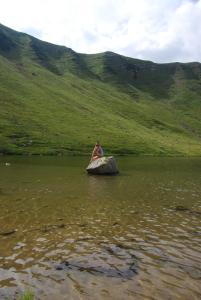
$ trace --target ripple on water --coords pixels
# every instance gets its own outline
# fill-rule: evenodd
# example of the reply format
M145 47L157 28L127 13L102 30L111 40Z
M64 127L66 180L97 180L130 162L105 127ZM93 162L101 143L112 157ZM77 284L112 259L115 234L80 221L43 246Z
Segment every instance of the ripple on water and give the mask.
M71 299L94 299L94 295L99 299L157 299L201 299L201 233L200 217L201 205L201 187L198 173L185 168L190 163L185 161L185 167L180 162L178 170L174 169L175 162L165 169L161 168L157 169L157 159L149 168L153 167L153 171L147 172L147 166L145 161L144 169L135 169L136 165L126 165L128 172L127 176L92 178L80 174L79 168L75 168L68 160L69 170L62 166L23 164L16 168L14 162L6 171L8 176L2 176L0 195L0 233L13 232L6 235L0 235L0 299L11 298L20 293L28 286L33 289L37 299L60 300L66 299L66 295Z

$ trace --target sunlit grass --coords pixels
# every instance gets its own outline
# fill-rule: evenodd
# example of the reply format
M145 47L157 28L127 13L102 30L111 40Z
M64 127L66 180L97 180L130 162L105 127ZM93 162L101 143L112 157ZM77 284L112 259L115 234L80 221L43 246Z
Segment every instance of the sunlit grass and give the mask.
M23 293L21 293L23 294L19 296L15 299L18 300L34 300L35 299L34 294L31 290L27 290ZM6 300L8 300L7 298Z
M0 152L16 154L34 154L57 155L61 154L80 155L88 155L97 139L101 141L107 154L162 155L201 155L201 95L200 80L193 75L193 66L187 65L184 69L182 75L177 70L177 85L174 84L175 64L158 65L133 59L126 58L110 53L94 55L79 55L71 50L40 42L35 39L31 40L24 34L18 42L18 34L9 30L7 39L16 43L16 51L5 51L0 58ZM133 71L136 65L140 68L138 77L134 82ZM187 77L181 80L180 76Z

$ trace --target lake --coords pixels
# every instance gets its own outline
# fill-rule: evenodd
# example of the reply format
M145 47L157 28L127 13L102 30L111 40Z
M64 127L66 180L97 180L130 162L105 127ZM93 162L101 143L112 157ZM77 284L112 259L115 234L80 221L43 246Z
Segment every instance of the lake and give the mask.
M84 157L31 157L1 156L0 162L0 299L13 299L27 289L32 289L37 299L59 300L68 299L175 299L201 299L201 158L183 158L117 157L120 174L116 176L92 176L86 174L85 170L88 160Z

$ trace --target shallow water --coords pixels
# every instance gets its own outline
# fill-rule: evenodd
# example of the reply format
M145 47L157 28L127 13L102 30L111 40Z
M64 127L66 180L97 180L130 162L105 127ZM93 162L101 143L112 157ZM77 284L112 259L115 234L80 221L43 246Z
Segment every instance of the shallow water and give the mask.
M27 288L33 290L37 299L59 300L66 299L195 299L201 299L201 158L135 158L129 157L117 159L121 173L116 176L90 176L85 173L87 158L69 157L0 157L0 159L0 299L13 299Z

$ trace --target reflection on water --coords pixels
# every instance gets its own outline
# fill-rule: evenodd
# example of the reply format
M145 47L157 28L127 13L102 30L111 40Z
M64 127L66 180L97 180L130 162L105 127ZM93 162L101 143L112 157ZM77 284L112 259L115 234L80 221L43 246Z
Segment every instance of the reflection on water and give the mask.
M34 291L37 299L187 299L201 299L201 159L167 158L119 158L118 162L121 173L117 176L88 176L84 169L87 164L86 158L22 157L1 157L0 164L0 299L13 298L28 287Z

